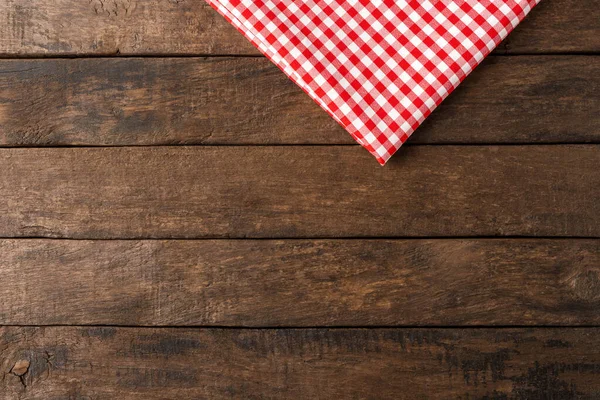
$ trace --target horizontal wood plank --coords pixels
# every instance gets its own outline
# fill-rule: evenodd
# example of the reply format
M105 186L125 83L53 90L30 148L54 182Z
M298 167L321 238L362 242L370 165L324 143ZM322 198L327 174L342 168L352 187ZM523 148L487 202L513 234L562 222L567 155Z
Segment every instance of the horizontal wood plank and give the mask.
M259 53L252 45L204 1L116 0L40 0L5 0L0 5L0 38L0 55L11 56L119 55L210 54L226 54L255 55Z
M512 54L563 53L600 53L600 35L598 35L598 18L592 14L598 6L598 0L543 0L532 10L529 15L497 49L498 53Z
M600 145L528 146L415 146L404 148L384 169L365 151L357 147L303 146L259 147L161 147L0 149L0 237L54 237L86 239L149 238L203 238L234 237L238 238L496 236L555 236L600 237L600 173Z
M134 59L96 59L8 60L0 61L0 146L52 146L84 145L97 146L185 144L355 144L352 138L299 88L286 78L279 69L263 58ZM600 84L600 57L578 56L524 56L520 57L490 57L440 107L410 139L411 144L468 143L562 143L600 142L600 97L597 89Z
M0 241L0 325L247 326L302 326L503 325L575 325L600 324L600 240L531 240L525 239L453 240L310 240L90 241L16 239Z
M5 22L0 25L0 55L9 56L114 55L217 54L257 55L257 51L232 27L203 1L115 0L111 1L95 0L5 0L0 5L0 20ZM547 0L542 2L499 48L498 52L511 53L600 52L600 37L597 33L597 0Z
M293 399L306 398L323 399L346 398L377 399L466 398L523 399L591 399L600 397L600 330L596 328L580 329L447 329L383 329L233 330L211 329L78 328L61 327L43 328L11 328L0 328L0 367L4 375L0 382L0 392L7 398L55 400L68 398L119 399L209 398L214 399Z

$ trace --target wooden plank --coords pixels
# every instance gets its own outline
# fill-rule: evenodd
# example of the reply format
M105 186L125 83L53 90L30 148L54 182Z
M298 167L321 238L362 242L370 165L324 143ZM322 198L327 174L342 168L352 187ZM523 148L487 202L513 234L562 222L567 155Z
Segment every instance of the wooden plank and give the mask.
M235 144L353 144L351 137L304 93L267 60L262 58L138 59L6 60L0 62L0 146L88 145ZM600 58L584 56L524 56L520 57L491 57L466 80L414 135L409 143L521 143L600 142L600 97L596 88L600 85Z
M9 56L111 55L220 54L257 55L257 51L232 27L203 1L115 0L111 1L95 0L84 1L72 0L5 0L0 5L0 20L5 21L0 27L0 55ZM600 37L597 33L597 0L547 0L542 2L500 48L498 52L517 53L595 52L600 51Z
M65 398L122 399L206 398L215 399L247 398L284 399L314 398L409 399L434 398L470 399L474 398L555 399L591 399L600 397L600 332L599 328L577 329L404 329L365 329L235 330L211 329L79 328L71 327L25 328L0 328L0 367L3 373L0 390L7 398L56 400Z
M0 38L0 55L9 56L123 55L204 54L244 54L255 55L259 52L204 1L114 0L4 0L0 5Z
M600 49L600 35L598 35L598 19L594 12L599 6L598 0L543 0L499 47L497 53L503 52L507 54L564 53L598 53Z
M314 326L485 325L583 325L600 323L600 240L530 240L526 239L454 240L287 240L113 241L27 240L0 240L0 325L92 325L308 327Z
M86 239L149 238L207 238L226 237L251 238L457 236L555 236L600 237L600 215L600 146L594 145L526 146L408 146L382 169L364 149L343 146L215 147L157 147L0 149L0 237L56 237Z

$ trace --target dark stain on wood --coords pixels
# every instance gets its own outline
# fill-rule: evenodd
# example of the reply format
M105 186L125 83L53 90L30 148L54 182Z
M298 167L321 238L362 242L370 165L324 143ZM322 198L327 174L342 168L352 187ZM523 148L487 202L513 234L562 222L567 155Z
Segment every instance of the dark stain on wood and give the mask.
M147 369L131 367L119 368L116 372L116 385L119 387L129 388L133 391L141 389L154 389L158 392L167 388L171 388L175 389L180 388L195 388L200 384L196 375L188 368L184 368L180 370Z
M141 335L136 341L132 343L126 355L134 358L155 357L161 357L168 358L172 356L186 354L191 350L198 350L206 347L200 341L188 338L181 338L175 335L172 336L157 334L151 335Z
M101 339L109 339L113 337L116 333L116 328L112 327L92 327L85 331L83 331L83 335L89 337L97 337Z
M548 340L545 345L548 347L555 347L568 348L573 346L568 342L567 342L560 340Z
M518 386L514 392L514 398L523 400L532 399L555 398L569 400L582 398L585 394L577 391L577 386L565 380L559 378L560 374L575 370L579 371L587 366L582 364L570 365L561 365L553 363L543 366L536 362L535 366L528 368L528 372L513 379ZM598 373L598 365L593 367L593 373Z

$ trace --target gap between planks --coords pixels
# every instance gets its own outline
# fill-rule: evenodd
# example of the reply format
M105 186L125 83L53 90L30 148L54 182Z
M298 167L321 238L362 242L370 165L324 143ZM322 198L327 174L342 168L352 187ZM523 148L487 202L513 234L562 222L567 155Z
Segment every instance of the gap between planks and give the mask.
M200 242L205 241L269 241L324 240L354 241L365 240L374 241L397 240L409 241L430 240L442 241L463 240L487 240L492 241L496 240L500 241L509 239L516 240L537 240L541 241L550 240L599 240L600 236L543 236L521 235L493 236L483 236L478 236L345 236L341 237L319 236L267 237L230 237L216 236L214 237L206 236L195 238L191 237L185 238L161 237L91 238L52 237L42 236L0 236L0 240L20 240L24 241L29 240L68 241L87 241L100 242L123 241L187 241L191 242L196 241Z
M90 59L133 59L137 58L148 59L154 59L171 58L175 59L198 58L232 58L243 59L266 58L261 54L222 54L208 53L204 54L200 53L196 54L171 54L169 53L159 54L144 53L134 54L106 53L104 54L61 55L63 54L54 55L16 54L0 54L0 62L4 60L44 60L48 59L59 60ZM600 56L600 51L563 51L559 52L532 52L510 53L492 53L488 56L499 57L532 57L555 56L585 56L596 57Z
M115 324L0 324L0 328L100 328L111 328L127 330L145 329L160 330L220 330L243 331L261 331L272 330L291 331L324 330L330 331L341 330L374 330L389 331L401 329L418 331L427 330L463 330L467 331L488 330L511 330L515 329L532 330L575 330L600 329L600 324L578 325L558 325L554 324L526 325L433 325L338 325L326 326L322 325L306 326L285 326L287 325L257 326L221 325L147 325L141 324L137 325Z
M225 143L223 144L144 144L137 145L133 144L123 145L80 145L76 144L68 145L13 145L15 146L0 145L0 150L5 149L88 149L111 148L155 148L159 147L172 148L182 148L186 147L193 148L197 147L201 148L208 147L255 147L259 148L284 147L360 147L359 143L339 143L327 144L323 143L309 144L287 144L283 143L267 144L231 144ZM509 147L546 146L587 146L600 144L600 139L594 139L584 142L573 142L569 141L559 142L529 143L497 143L491 142L487 143L483 142L471 143L454 142L426 143L416 143L406 142L401 148L412 147L484 147L488 146L499 147ZM399 152L403 151L400 148Z

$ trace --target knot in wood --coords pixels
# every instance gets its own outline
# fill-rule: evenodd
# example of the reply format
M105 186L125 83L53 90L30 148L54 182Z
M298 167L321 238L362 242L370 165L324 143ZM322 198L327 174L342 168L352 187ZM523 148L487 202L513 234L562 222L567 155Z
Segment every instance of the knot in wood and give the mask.
M590 302L600 300L600 278L598 272L589 270L579 274L574 278L573 287L576 297L582 300Z
M30 366L30 362L27 360L20 360L15 363L15 364L11 370L11 373L19 377L24 375L27 373Z

